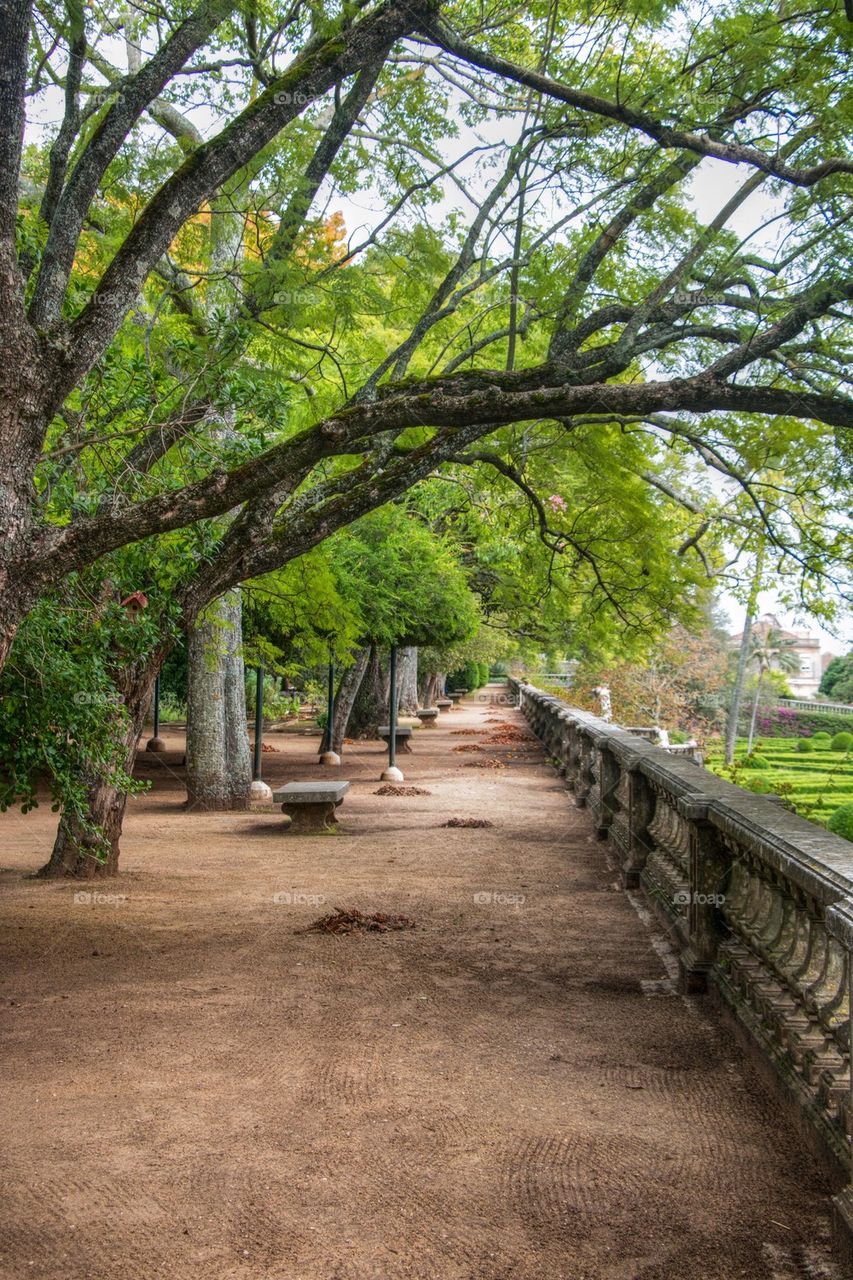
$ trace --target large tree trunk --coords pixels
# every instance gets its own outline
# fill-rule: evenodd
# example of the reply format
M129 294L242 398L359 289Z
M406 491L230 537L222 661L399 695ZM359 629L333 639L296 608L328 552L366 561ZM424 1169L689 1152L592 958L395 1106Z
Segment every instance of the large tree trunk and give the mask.
M356 737L378 737L378 726L386 722L387 712L387 697L386 678L382 670L376 646L371 645L366 670L364 674L353 705L349 723L351 736Z
M353 707L367 669L371 651L368 646L358 652L354 664L345 670L338 688L335 701L330 750L342 755L343 745L348 729Z
M239 591L226 594L206 609L190 630L188 653L187 743L187 808L215 811L248 808L251 777L250 749L247 728L242 659L240 655L242 614Z
M405 714L415 714L419 708L418 685L418 649L414 646L404 646L399 649L397 667L398 693L398 712Z
M423 708L429 708L433 707L436 700L441 694L443 687L445 676L443 673L428 673L424 686Z
M80 822L67 813L61 817L50 860L38 873L41 877L91 879L115 876L118 872L119 844L127 798L126 792L98 777L93 777L88 796L87 818L90 825L101 829L101 845ZM145 668L128 670L119 684L129 719L121 735L125 752L124 765L126 773L132 773L138 742L152 698L154 681L162 659L162 653L158 651Z
M249 805L252 776L251 747L248 730L245 681L245 669L242 648L242 598L240 590L230 593L226 607L232 611L233 624L227 634L228 647L225 658L223 677L225 709L225 763L231 790L231 808L245 808Z

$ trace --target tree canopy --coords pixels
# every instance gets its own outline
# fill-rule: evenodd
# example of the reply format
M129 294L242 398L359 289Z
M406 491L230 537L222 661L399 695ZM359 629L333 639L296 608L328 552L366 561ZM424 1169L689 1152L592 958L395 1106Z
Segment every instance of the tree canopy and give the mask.
M849 462L849 275L850 100L844 88L851 33L841 5L630 3L612 11L568 2L489 14L465 3L264 6L209 0L194 7L53 6L4 0L0 160L0 472L4 534L0 611L6 649L22 616L59 581L119 547L189 525L208 527L204 579L217 590L272 571L445 466L468 467L567 504L554 554L579 558L586 573L619 580L619 542L653 487L662 519L676 526L694 509L683 557L709 560L700 470L712 475L712 506L739 492L777 557L790 560L806 589L838 577L850 532L832 511ZM588 486L537 492L536 461L562 449L585 460ZM24 135L26 110L47 124ZM198 581L184 590L193 608L203 593Z

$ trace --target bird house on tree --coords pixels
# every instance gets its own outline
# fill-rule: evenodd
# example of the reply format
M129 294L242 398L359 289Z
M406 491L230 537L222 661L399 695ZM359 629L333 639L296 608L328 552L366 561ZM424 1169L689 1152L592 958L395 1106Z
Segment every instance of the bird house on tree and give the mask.
M121 605L126 609L129 619L133 621L137 620L143 610L147 607L148 601L146 595L140 590L129 595L125 599L121 601Z

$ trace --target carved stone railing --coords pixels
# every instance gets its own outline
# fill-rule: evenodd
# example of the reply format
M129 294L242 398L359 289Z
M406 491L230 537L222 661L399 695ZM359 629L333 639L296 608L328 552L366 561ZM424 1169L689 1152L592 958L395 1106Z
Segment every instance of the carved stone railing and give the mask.
M626 889L642 889L667 927L679 956L685 990L714 992L774 1068L840 1168L850 1173L853 1118L850 1057L853 954L853 845L786 810L777 800L754 794L717 777L687 758L679 757L522 682L509 679L520 708L567 783L577 805L588 809L599 838L610 842ZM834 1199L838 1223L853 1232L853 1192L849 1188Z

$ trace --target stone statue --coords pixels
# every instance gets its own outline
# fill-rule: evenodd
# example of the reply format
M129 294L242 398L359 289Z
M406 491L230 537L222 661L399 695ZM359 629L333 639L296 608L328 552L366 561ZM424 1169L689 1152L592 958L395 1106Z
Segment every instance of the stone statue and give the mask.
M593 689L593 693L600 699L600 718L608 723L612 721L612 713L611 694L608 686L603 685Z

